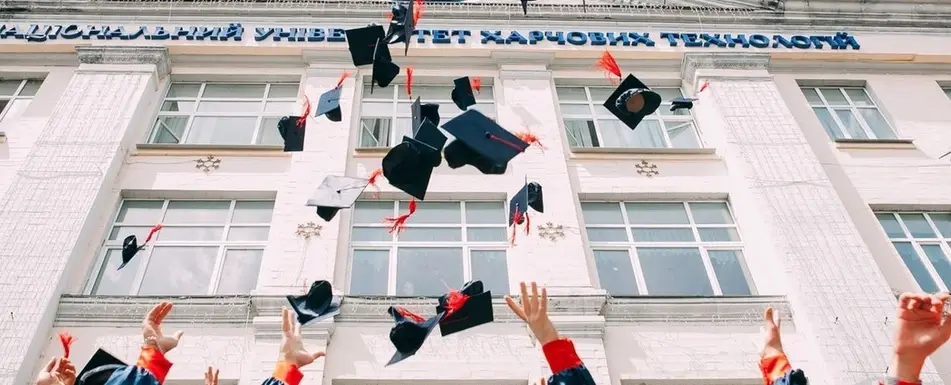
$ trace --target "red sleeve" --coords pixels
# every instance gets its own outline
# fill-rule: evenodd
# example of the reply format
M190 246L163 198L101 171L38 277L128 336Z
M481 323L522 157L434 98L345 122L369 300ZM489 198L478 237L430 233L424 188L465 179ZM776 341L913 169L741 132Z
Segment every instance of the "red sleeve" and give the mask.
M922 385L922 383L918 382L910 382L898 380L894 380L896 381L891 384L896 385ZM882 385L886 385L886 383L881 381L877 384Z
M287 385L299 385L303 378L303 373L301 372L296 364L289 363L285 361L281 361L276 364L272 377L283 382Z
M543 352L548 362L552 372L556 374L565 370L583 365L583 362L577 354L572 341L566 338L560 338L543 345Z
M155 345L145 345L142 349L139 357L135 366L145 369L157 379L159 384L163 384L168 373L173 364L165 358L164 354Z
M781 353L772 356L762 357L759 364L764 381L766 385L770 385L777 379L783 376L792 369L788 359L785 354Z

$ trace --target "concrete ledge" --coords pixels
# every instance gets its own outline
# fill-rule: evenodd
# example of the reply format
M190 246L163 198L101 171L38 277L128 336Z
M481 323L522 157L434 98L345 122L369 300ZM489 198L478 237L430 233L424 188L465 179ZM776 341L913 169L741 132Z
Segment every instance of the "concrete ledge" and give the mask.
M685 160L717 160L721 159L716 155L716 149L712 148L697 148L693 149L681 148L601 148L576 147L571 149L572 154L569 159L578 161L589 160L642 159Z
M279 145L215 145L193 144L160 144L142 143L136 145L136 151L131 155L136 156L205 156L209 155L224 156L262 156L277 157L290 156L290 154L283 152L283 146Z

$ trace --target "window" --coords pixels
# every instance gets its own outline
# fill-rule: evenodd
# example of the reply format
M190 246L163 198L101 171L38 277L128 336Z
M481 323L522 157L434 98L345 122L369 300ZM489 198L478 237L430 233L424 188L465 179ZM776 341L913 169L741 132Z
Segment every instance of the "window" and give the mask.
M412 87L413 99L409 99L406 95L405 85L399 84L394 84L386 88L375 87L373 95L370 91L370 86L368 82L364 87L361 109L360 138L359 148L391 147L401 142L403 136L412 136L411 129L411 106L417 95L424 103L435 103L440 105L439 112L441 121L445 122L462 113L450 99L452 86L416 84ZM494 104L493 89L491 85L483 83L480 91L475 94L477 104L471 108L478 110L489 117L494 118L496 113Z
M944 87L942 88L946 95L950 98L951 98L951 87Z
M671 99L684 96L679 88L657 88L651 89L660 94L664 102L655 113L645 118L635 131L626 126L604 107L603 103L610 95L614 91L614 87L576 87L560 86L556 88L561 112L570 146L586 148L597 147L646 148L700 148L700 140L690 110L682 109L673 112L669 111Z
M951 213L936 213L902 212L900 213L876 213L877 218L906 266L922 290L931 293L948 290L951 285L951 264L948 257L951 253L949 245L951 241Z
M611 295L736 296L752 295L749 276L744 260L739 232L726 202L679 202L673 203L651 202L583 202L582 207L586 230L595 260L601 287Z
M867 92L864 87L824 87L820 88L802 87L803 92L828 135L834 139L879 140L896 139L896 135Z
M295 116L301 114L301 107L298 101L299 87L297 83L243 84L212 83L172 83L161 107L149 139L149 143L178 144L247 145L251 144L280 145L284 143L277 129L277 123L283 116Z
M92 295L179 295L248 294L256 287L263 251L267 243L274 202L269 201L124 200L104 245L102 262L93 282ZM160 222L164 227L150 245L142 250L120 272L122 242L127 235L136 235L140 246L151 227Z
M42 80L0 80L0 122L6 120L11 121L19 117L29 105L31 100L36 94L42 83Z
M406 222L406 228L397 236L389 233L385 224L381 223L383 217L393 217L408 210L408 202L378 201L359 201L354 205L351 238L351 263L349 295L439 296L445 294L448 288L458 288L465 282L475 279L482 281L486 290L491 290L494 295L509 294L506 252L508 244L506 207L503 202L419 202L417 212Z

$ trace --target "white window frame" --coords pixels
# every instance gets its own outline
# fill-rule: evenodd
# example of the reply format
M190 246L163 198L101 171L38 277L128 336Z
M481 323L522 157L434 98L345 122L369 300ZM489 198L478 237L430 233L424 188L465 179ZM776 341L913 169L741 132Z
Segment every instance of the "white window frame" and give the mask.
M597 114L597 108L602 107L603 101L593 100L591 88L613 88L608 86L585 86L566 84L555 84L555 93L557 98L559 88L583 88L585 93L586 101L561 100L558 96L558 107L562 120L561 124L567 136L571 137L564 120L588 120L594 128L597 142L597 146L580 146L571 148L625 148L627 147L605 146L599 120L619 120L615 117L602 117ZM669 114L661 114L660 110L668 111L672 103L668 100L663 100L658 110L654 113L645 117L643 121L656 121L660 125L663 135L665 147L659 148L673 148L668 130L668 123L674 123L672 127L676 128L677 124L684 125L690 125L699 148L703 148L703 141L691 110L687 110L685 115ZM584 105L588 107L588 114L574 114L566 113L560 106L565 105ZM681 98L685 93L678 87L655 87L651 90L675 90Z
M799 86L804 95L806 90L811 90L817 94L821 101L821 105L809 101L809 106L815 115L814 108L824 108L830 115L836 124L838 132L842 137L832 137L833 140L853 140L850 133L844 128L845 126L835 112L835 109L841 109L848 108L855 117L861 128L868 138L858 140L894 140L890 138L879 139L876 134L869 126L865 119L858 111L862 109L875 109L882 117L888 129L897 138L898 134L893 125L888 120L881 109L868 91L866 87L862 86L848 86L844 87L828 86ZM840 93L847 101L848 105L831 105L819 89L830 88L837 89ZM861 90L868 98L872 106L866 106L858 107L845 90ZM816 119L820 119L817 114Z
M357 122L357 148L390 148L402 142L402 136L397 133L397 119L411 119L411 112L399 113L399 103L412 103L416 98L410 99L406 98L405 82L399 83L393 82L386 88L375 87L373 95L365 91L370 85L369 75L363 85L363 90L360 108L360 117ZM386 143L381 143L380 138L372 137L378 144L375 146L362 146L364 139L364 135L372 135L364 129L364 119L390 119L390 127L386 134ZM491 105L494 111L496 107L494 94L496 88L493 83L487 83L492 78L483 78L481 91L476 93L475 98L477 102L476 108L480 105ZM391 103L392 109L388 117L363 117L363 102L380 103ZM414 78L413 85L423 87L445 87L452 88L452 84L438 84ZM440 109L440 117L443 123L464 112L457 109L453 106L454 110L452 114ZM420 100L423 103L452 104L451 96L448 92L444 98ZM493 119L497 114L485 114Z
M951 262L951 248L948 244L951 240L951 238L944 238L932 219L930 214L951 214L951 212L900 211L874 211L878 215L890 215L895 218L904 233L904 237L900 238L887 238L893 247L895 242L904 243L910 243L915 251L919 260L925 268L932 279L938 287L940 291L948 291L949 287L939 275L921 245L938 245L946 258ZM937 237L935 238L914 238L901 217L902 214L909 215L923 215L930 227ZM919 290L924 291L916 279L912 279ZM911 275L910 270L902 260L902 264Z
M190 144L184 142L191 132L196 117L218 117L222 118L237 117L257 117L255 129L250 143L245 145L269 145L259 143L262 137L261 131L268 128L261 126L263 120L269 118L279 118L285 116L292 116L299 113L291 111L286 113L266 112L265 109L268 102L291 102L300 103L299 97L269 98L272 85L295 85L300 89L300 82L225 82L212 81L208 82L188 81L170 82L162 101L159 105L149 134L147 143L151 144L174 145ZM204 98L205 89L209 85L265 85L264 93L258 98L241 98L237 97L227 98ZM169 116L178 117L187 117L186 126L178 143L156 143L160 130L161 118ZM246 102L248 101L259 101L261 105L260 111L239 113L231 112L198 112L200 102ZM197 97L169 97L168 94L174 85L181 84L200 85ZM195 102L195 110L190 112L170 111L161 111L167 102L190 102ZM311 101L312 108L316 108L316 101ZM216 143L204 144L214 146ZM276 131L277 127L270 127ZM165 130L171 133L170 129Z
M746 261L746 254L743 241L743 237L733 209L729 201L723 200L676 201L603 201L585 200L580 203L605 203L618 204L624 224L585 224L585 228L625 229L628 241L622 242L588 242L594 259L594 251L628 251L636 279L639 296L650 296L646 281L636 248L695 248L699 249L704 267L715 296L722 296L723 294L709 255L710 250L739 251L738 259L752 296L757 295L757 291ZM625 207L625 203L672 204L683 204L690 223L686 224L632 224ZM667 228L691 228L695 242L635 242L632 232L631 227L656 229ZM721 203L725 204L731 216L732 224L697 224L689 207L689 203ZM722 242L702 241L698 230L705 228L733 228L737 233L740 241ZM600 288L600 275L596 273L597 279Z
M122 200L116 209L101 246L97 260L84 288L84 292L88 295L97 295L93 292L98 284L104 266L110 251L122 249L123 239L130 234L119 234L115 240L108 239L113 230L117 227L151 227L156 223L125 223L117 222L124 203L130 201L143 201L162 202L160 218L164 219L167 212L170 201L197 201L206 202L213 201L217 202L226 201L230 202L227 221L221 224L205 224L199 223L179 224L162 222L163 227L219 227L223 229L222 239L215 241L168 241L154 240L143 249L136 254L135 259L141 259L132 284L132 291L127 296L138 296L150 261L156 244L162 247L214 247L218 249L209 287L207 293L198 293L189 295L216 295L215 291L220 283L224 260L229 250L264 250L267 245L267 240L259 241L227 241L231 227L236 204L243 201L258 202L273 202L272 199L130 199ZM270 232L271 222L264 223L241 223L235 227L267 227ZM138 239L139 245L143 243L146 239Z
M19 81L20 83L13 95L0 95L0 100L8 102L0 110L0 121L2 123L8 112L12 109L12 105L17 101L24 100L32 102L36 94L26 96L22 95L23 91L28 83L33 82L39 82L39 86L41 87L44 80L42 79L24 79ZM5 80L9 82L14 80Z
M354 251L361 250L385 250L389 252L388 257L387 291L386 296L396 296L397 263L398 249L402 247L413 248L440 248L461 249L463 257L463 281L467 282L472 279L471 260L471 251L502 251L507 253L509 246L507 240L502 242L469 242L467 228L498 228L503 227L508 235L507 218L507 202L492 200L465 200L461 201L437 200L427 200L426 203L454 203L459 205L461 219L459 224L425 224L413 223L411 217L406 223L406 228L460 228L462 240L458 242L400 242L394 231L390 241L366 242L353 242L352 232L354 227L365 228L386 228L390 225L382 222L370 224L355 224L351 216L350 232L351 230L347 269L348 285L347 290L348 294L354 280L352 267ZM466 224L466 203L467 203L502 203L503 212L499 212L501 220L498 224ZM394 200L392 216L396 217L404 212L399 212L401 200ZM448 285L463 284L447 282ZM507 265L509 256L505 255Z

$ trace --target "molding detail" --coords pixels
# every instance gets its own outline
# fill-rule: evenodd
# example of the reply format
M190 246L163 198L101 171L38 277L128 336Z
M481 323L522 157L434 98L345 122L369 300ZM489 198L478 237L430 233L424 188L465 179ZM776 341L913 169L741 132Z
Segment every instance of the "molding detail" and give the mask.
M80 64L101 64L124 65L149 64L155 65L159 78L163 78L169 74L171 66L169 55L167 47L149 46L103 46L81 45L75 47L79 60Z
M761 323L763 310L769 306L777 309L785 322L789 323L793 322L789 305L785 296L752 296L748 297L635 297L608 299L602 313L609 324L638 323L663 323L678 322L683 323L745 325Z
M685 53L682 64L681 75L682 79L687 82L693 84L696 77L697 70L737 70L752 71L761 70L766 71L770 70L771 60L770 54L766 53L737 53L727 52L725 53L715 52L709 53Z

